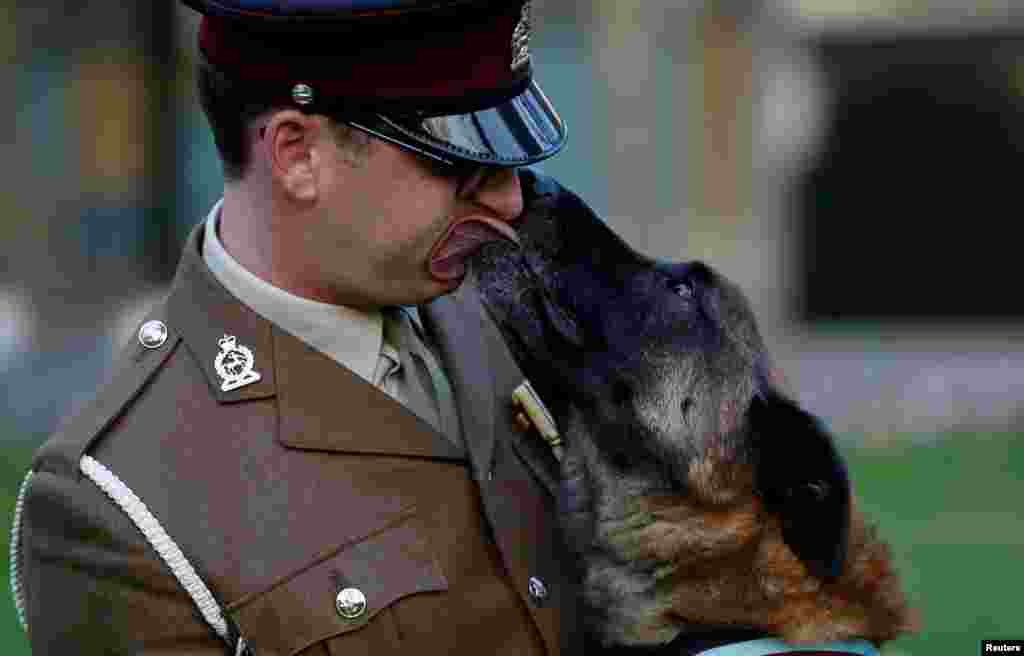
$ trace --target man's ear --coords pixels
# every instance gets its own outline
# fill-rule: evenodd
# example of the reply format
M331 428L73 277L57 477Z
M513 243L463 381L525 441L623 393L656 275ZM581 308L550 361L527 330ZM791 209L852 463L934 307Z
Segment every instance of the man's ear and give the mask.
M316 146L320 134L321 126L315 117L293 110L287 110L273 113L263 130L263 143L272 178L289 197L298 202L310 202L317 200L319 179L317 168L319 153Z
M749 419L757 455L756 472L758 490L764 500L767 510L781 519L784 542L807 567L812 575L825 581L832 581L841 575L845 563L851 511L851 495L847 469L829 434L820 421L788 399L770 392L762 396L755 397L750 406Z

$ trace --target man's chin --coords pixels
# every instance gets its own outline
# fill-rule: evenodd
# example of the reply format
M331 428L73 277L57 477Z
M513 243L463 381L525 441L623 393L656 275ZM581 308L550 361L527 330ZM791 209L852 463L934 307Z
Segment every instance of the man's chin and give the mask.
M439 297L446 295L455 291L460 287L466 276L462 275L457 277L446 279L438 279L432 276L424 281L422 285L418 285L417 292L414 297L400 303L396 303L396 305L419 305L428 303Z

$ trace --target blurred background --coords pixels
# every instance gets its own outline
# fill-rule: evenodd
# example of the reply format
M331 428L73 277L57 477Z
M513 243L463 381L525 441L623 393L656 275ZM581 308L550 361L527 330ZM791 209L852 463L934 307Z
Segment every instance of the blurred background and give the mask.
M1024 513L1024 293L1021 289L1020 173L1024 162L1024 7L1002 0L535 0L534 60L538 78L570 127L567 151L539 167L579 193L635 246L657 257L706 260L740 283L750 295L769 343L796 396L831 424L848 458L860 503L890 540L913 602L923 612L923 632L887 647L886 654L970 654L984 638L1024 638L1018 591L1024 590ZM36 446L66 417L88 401L109 372L112 352L136 332L139 318L166 289L187 233L218 198L222 182L214 147L196 103L192 73L197 16L175 2L129 3L107 0L22 3L0 0L0 80L7 93L0 199L0 358L3 515L9 522L18 485ZM28 654L9 600L0 609L0 654Z

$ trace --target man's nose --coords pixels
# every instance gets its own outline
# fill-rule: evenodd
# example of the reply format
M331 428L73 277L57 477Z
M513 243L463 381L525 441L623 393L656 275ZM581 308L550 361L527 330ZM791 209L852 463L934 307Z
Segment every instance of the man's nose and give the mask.
M495 168L488 171L484 180L474 191L471 196L472 200L490 210L499 218L507 222L513 222L521 216L524 208L524 199L517 170L513 168Z

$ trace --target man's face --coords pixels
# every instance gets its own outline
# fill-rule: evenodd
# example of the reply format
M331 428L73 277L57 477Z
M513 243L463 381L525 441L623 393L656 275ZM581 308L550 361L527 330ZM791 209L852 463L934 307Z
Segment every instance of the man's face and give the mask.
M425 157L373 138L357 158L327 130L316 165L319 192L314 213L306 228L303 246L309 256L305 260L321 270L315 276L324 284L323 295L337 302L358 306L420 303L455 289L465 276L465 258L486 241L515 235L507 225L517 219L523 211L523 198L518 176L513 169L481 168L468 177L453 177L444 167L431 164Z

